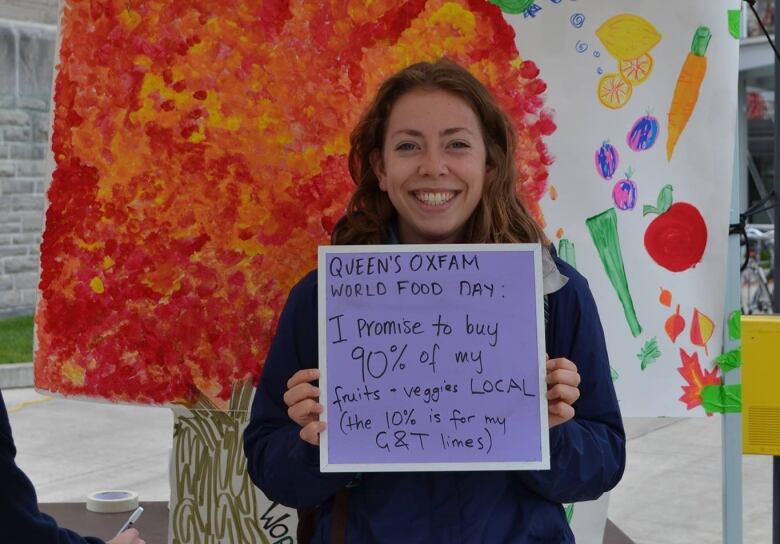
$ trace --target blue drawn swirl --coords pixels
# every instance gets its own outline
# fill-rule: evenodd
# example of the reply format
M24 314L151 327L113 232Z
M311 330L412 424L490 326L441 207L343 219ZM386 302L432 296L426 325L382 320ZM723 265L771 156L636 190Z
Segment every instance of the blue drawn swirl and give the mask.
M600 51L597 50L593 52L593 56L597 58L599 58L601 55Z
M588 49L588 44L579 40L578 40L576 44L575 43L575 48L578 53L583 53L587 51Z
M598 75L602 75L604 71L603 70L600 66L598 69L597 67L597 73Z
M575 28L580 29L584 25L585 19L584 14L580 13L574 13L570 18L570 22Z

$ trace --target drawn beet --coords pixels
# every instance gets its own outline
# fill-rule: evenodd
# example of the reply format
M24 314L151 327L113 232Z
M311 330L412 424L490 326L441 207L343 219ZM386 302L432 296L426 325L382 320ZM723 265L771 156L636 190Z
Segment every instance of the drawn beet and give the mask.
M643 209L643 215L654 213L659 214L649 225L644 236L644 244L649 255L659 265L673 272L680 272L693 267L701 261L706 245L708 236L706 223L698 209L691 204L684 202L672 203L672 185L667 185L660 192L656 206L645 205Z
M657 139L659 131L659 124L657 119L651 115L647 114L636 121L628 133L626 139L627 145L634 151L642 151L650 149L655 143Z
M619 161L619 155L617 149L607 141L605 141L595 154L595 162L597 171L601 177L607 180L610 180L616 171Z

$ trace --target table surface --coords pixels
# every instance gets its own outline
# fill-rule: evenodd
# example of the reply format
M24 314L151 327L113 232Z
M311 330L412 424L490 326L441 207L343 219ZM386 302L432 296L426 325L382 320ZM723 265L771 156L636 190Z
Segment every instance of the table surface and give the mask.
M95 536L107 540L114 537L119 528L125 523L131 512L105 514L88 511L84 503L46 503L39 506L42 511L54 517L62 527L66 527L86 536ZM167 502L141 502L140 506L144 506L144 512L135 526L141 533L143 539L149 544L166 544L168 536L168 523L169 511ZM633 544L635 543L608 519L603 544Z
M85 503L43 503L39 505L40 510L54 517L60 526L70 529L84 536L93 536L106 540L113 538L128 519L132 511L117 513L98 513L87 511ZM144 508L144 512L134 527L138 529L147 544L166 544L168 536L168 525L169 511L167 502L142 502L138 504Z

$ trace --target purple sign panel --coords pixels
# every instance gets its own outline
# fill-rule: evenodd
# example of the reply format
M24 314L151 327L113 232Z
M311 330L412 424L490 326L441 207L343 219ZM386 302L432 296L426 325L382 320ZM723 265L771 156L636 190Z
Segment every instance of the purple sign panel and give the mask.
M405 246L320 247L319 260L319 310L320 390L328 428L321 438L321 470L328 472L352 471L541 469L550 465L544 377L544 348L540 250L535 244L493 244L483 245Z

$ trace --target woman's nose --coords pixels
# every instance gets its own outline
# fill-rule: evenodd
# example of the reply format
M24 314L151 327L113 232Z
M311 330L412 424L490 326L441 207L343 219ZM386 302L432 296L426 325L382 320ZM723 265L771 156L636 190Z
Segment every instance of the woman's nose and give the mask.
M447 174L448 170L445 158L439 150L431 149L426 152L422 158L419 168L419 174L422 176L438 177Z

